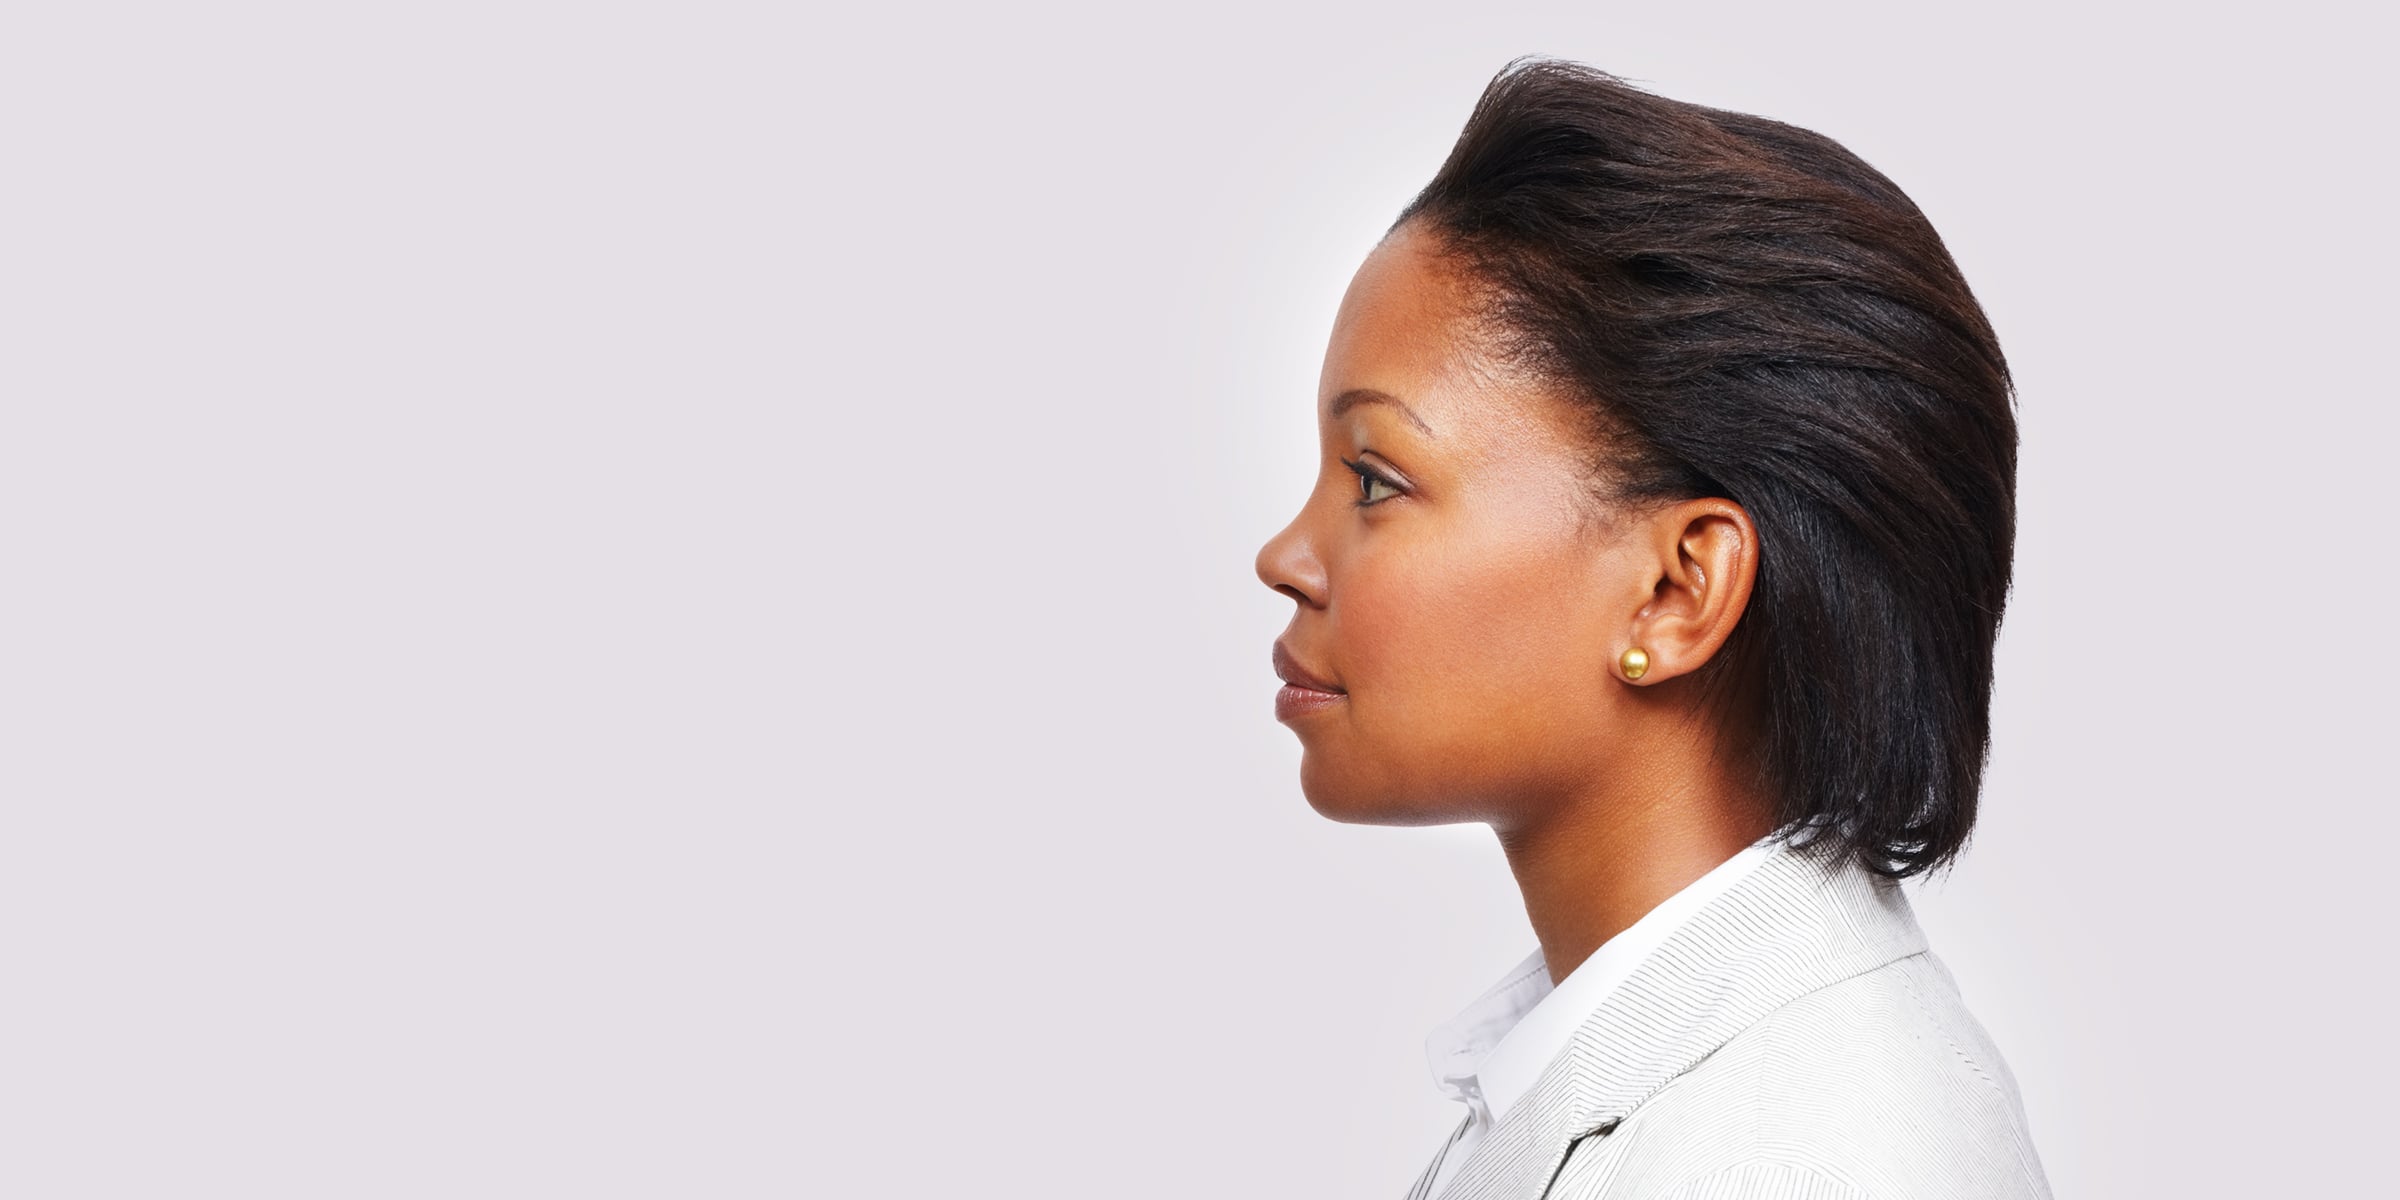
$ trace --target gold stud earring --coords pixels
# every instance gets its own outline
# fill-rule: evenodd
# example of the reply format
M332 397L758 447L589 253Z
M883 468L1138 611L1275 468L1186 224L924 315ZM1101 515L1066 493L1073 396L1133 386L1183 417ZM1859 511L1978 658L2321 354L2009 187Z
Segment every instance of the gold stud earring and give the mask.
M1625 649L1620 659L1620 666L1625 678L1630 681L1640 679L1648 670L1649 660L1645 651L1638 646Z

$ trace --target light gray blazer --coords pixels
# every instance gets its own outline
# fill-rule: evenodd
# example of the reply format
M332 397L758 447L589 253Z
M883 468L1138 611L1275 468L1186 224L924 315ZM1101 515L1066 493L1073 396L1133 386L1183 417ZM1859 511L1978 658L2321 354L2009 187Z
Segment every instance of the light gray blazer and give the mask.
M1425 1196L1442 1160L1438 1153L1408 1196L1412 1200L1696 1200L1706 1197L1794 1197L1887 1200L2049 1197L2046 1179L2031 1141L2014 1078L1984 1029L1967 1010L1946 967L1929 950L1904 892L1837 854L1830 839L1806 850L1779 843L1769 859L1672 933L1599 1007L1527 1092L1491 1127L1437 1198Z

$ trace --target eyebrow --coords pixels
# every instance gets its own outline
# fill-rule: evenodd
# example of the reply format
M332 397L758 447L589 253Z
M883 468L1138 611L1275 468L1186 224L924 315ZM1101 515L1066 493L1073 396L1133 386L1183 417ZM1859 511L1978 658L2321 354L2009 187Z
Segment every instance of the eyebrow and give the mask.
M1336 398L1331 404L1329 416L1337 419L1357 405L1367 403L1385 404L1396 408L1419 430L1429 436L1439 436L1434 430L1403 402L1391 395L1374 389L1361 388L1348 390Z

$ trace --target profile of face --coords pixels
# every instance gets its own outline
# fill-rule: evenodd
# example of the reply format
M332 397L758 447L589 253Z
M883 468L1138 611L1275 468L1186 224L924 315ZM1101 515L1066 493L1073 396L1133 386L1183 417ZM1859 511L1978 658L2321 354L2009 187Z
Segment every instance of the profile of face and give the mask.
M1747 593L1746 518L1728 500L1698 500L1633 514L1602 509L1595 498L1590 439L1570 404L1511 366L1479 334L1471 282L1434 236L1404 224L1373 250L1355 275L1336 316L1319 383L1320 474L1298 515L1259 550L1259 579L1297 602L1293 619L1275 646L1276 673L1292 684L1277 694L1277 715L1302 741L1301 789L1316 812L1339 821L1408 825L1483 820L1499 825L1537 820L1641 760L1624 743L1648 727L1641 710L1660 701L1656 685L1692 670L1722 643ZM1621 652L1640 645L1652 662L1637 684L1619 667Z

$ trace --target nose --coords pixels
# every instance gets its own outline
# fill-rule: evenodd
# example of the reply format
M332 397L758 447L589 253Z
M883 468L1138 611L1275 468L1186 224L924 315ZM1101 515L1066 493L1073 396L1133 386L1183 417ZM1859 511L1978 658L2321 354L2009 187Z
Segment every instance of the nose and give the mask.
M1326 592L1323 565L1305 531L1305 512L1264 544L1256 557L1255 569L1260 580L1273 590L1290 596L1305 606L1322 608Z

